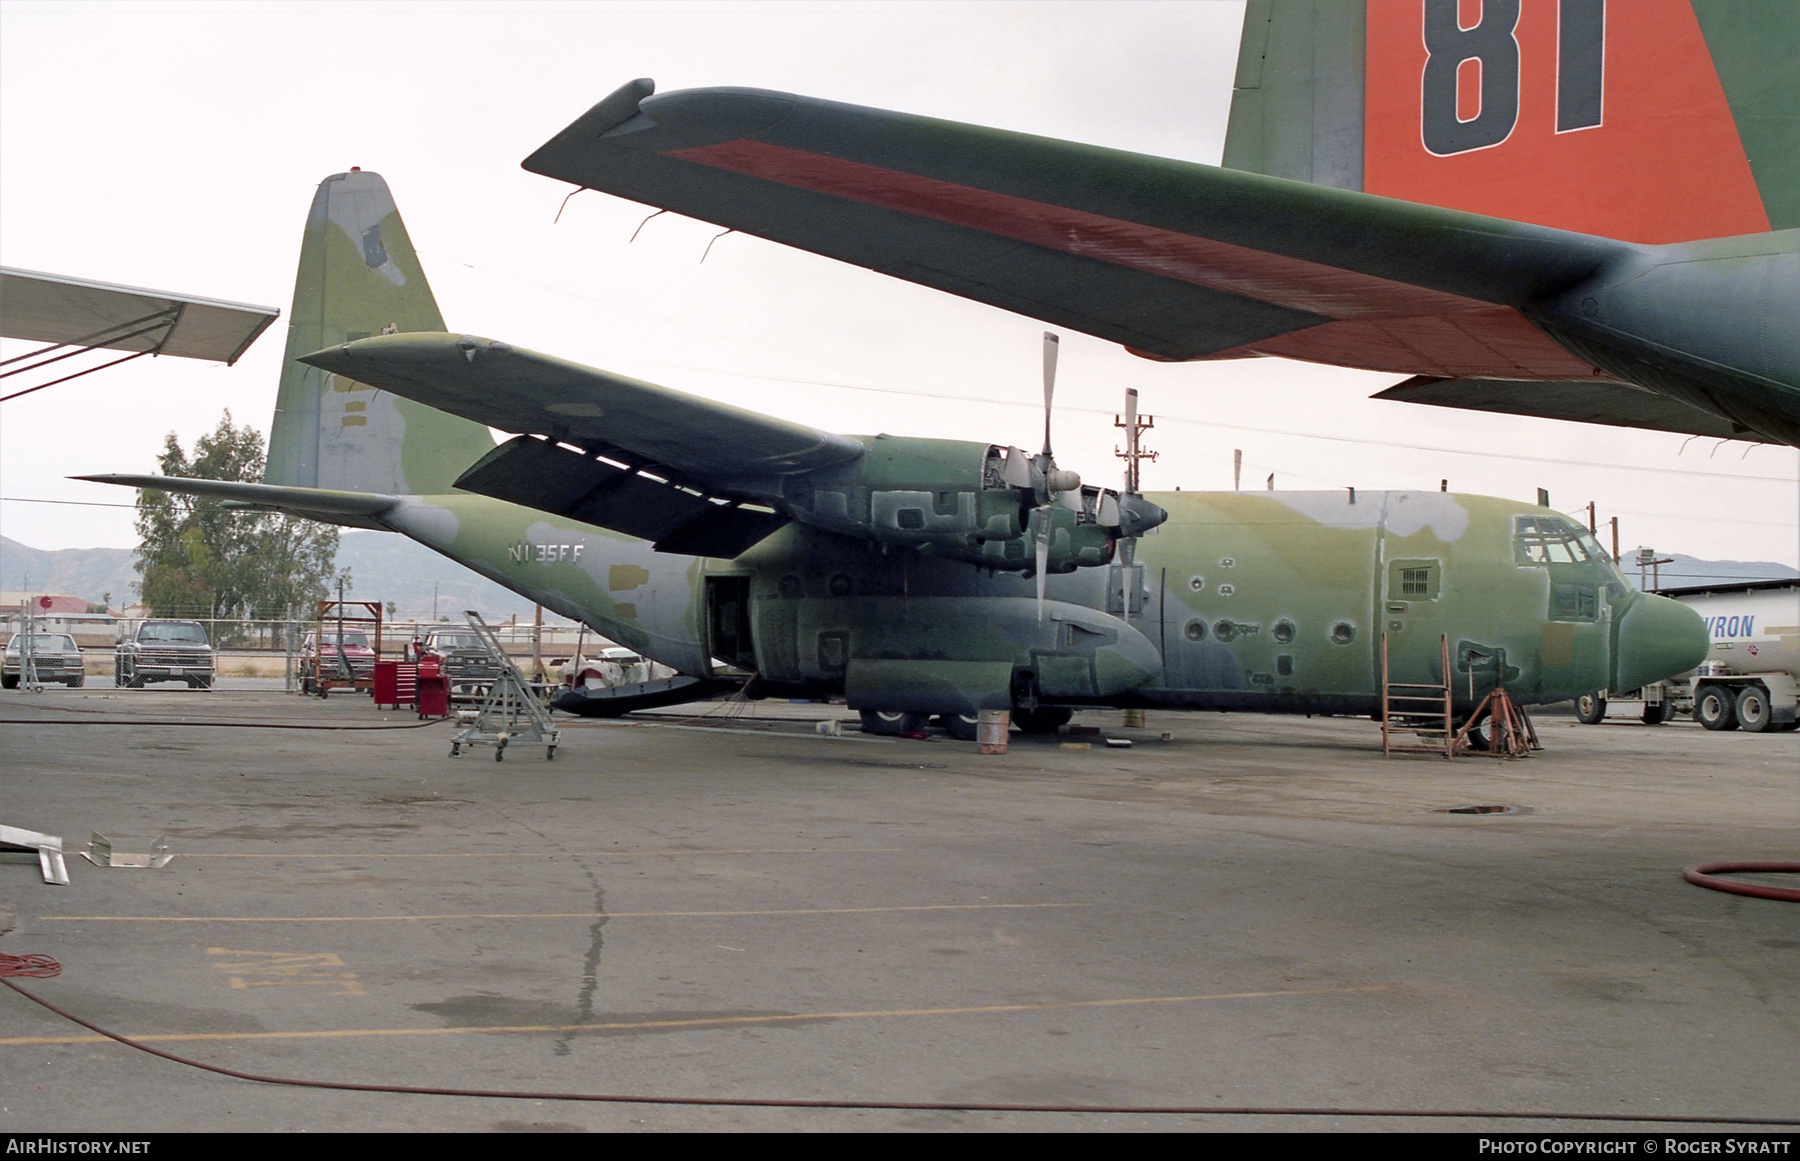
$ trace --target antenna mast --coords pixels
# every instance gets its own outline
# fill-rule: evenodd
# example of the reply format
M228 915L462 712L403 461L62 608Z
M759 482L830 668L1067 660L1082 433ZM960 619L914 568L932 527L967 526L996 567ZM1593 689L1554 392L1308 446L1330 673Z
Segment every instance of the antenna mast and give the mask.
M1141 433L1154 427L1154 416L1140 416L1138 412L1138 390L1127 388L1124 416L1115 416L1115 426L1124 430L1126 442L1124 450L1115 447L1115 454L1126 461L1125 490L1128 494L1140 493L1140 461L1145 460L1155 461L1158 457L1158 452L1142 450Z

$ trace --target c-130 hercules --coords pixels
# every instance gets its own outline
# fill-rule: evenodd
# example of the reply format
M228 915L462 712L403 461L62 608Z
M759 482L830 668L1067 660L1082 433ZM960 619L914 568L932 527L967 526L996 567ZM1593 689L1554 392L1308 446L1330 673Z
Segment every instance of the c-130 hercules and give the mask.
M680 672L664 688L590 700L584 710L602 715L706 696L724 686L718 661L756 674L751 694L842 695L874 732L915 730L932 714L966 738L980 709L1010 709L1025 730L1052 730L1080 706L1174 706L1275 712L1368 713L1379 707L1379 642L1388 635L1393 681L1441 681L1440 633L1449 635L1458 714L1467 715L1501 675L1517 702L1559 701L1593 689L1630 689L1693 667L1709 645L1701 618L1675 602L1631 591L1589 533L1549 509L1499 499L1435 492L1119 493L1084 485L1050 457L976 441L831 434L471 336L448 333L384 181L355 170L322 181L308 217L264 484L111 474L84 479L219 498L334 523L399 532ZM488 425L520 434L496 447Z

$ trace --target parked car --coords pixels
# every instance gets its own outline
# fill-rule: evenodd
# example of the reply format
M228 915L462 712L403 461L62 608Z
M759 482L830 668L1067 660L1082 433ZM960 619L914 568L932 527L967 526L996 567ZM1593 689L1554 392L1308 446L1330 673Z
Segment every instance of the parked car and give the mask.
M118 644L115 655L115 685L140 689L150 682L181 681L193 688L210 689L213 685L216 666L215 653L200 622L179 620L146 620Z
M452 696L470 696L485 695L490 685L499 676L500 666L478 634L468 625L440 625L430 630L420 651L420 656L433 655L440 657L441 670L449 680Z
M303 640L300 655L302 689L309 694L316 692L314 674L321 683L349 679L361 686L372 688L376 652L370 645L367 633L359 629L344 629L341 635L342 662L339 658L340 636L338 629L333 628L322 631L309 631Z
M29 636L38 681L45 683L59 682L72 688L83 686L85 670L83 657L72 636L66 634L34 632ZM26 641L26 634L21 632L14 635L8 643L0 660L0 688L15 689L21 684L23 657L22 651Z

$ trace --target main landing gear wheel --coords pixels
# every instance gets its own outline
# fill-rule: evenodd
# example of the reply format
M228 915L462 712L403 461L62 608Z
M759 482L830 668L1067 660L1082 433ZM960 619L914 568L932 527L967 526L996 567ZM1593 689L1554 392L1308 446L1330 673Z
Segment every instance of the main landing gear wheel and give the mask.
M1732 730L1738 728L1735 700L1729 691L1719 686L1709 685L1700 688L1695 697L1694 717L1707 729L1714 731Z
M901 711L879 711L865 710L860 712L863 733L885 736L895 736L923 731L926 723L926 716L920 713Z
M949 736L959 741L972 742L977 740L978 730L978 717L974 714L944 714L941 721Z
M1575 701L1576 715L1581 723L1589 725L1598 724L1604 720L1606 712L1606 698L1597 691L1580 695Z
M1771 708L1767 692L1759 686L1743 687L1738 693L1735 706L1737 720L1743 729L1750 732L1763 732L1771 727Z

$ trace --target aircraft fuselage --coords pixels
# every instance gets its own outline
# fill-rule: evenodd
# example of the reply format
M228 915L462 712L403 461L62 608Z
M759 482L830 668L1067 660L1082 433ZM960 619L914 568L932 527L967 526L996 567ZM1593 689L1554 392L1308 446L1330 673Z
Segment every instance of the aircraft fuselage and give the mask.
M1441 681L1441 638L1448 636L1455 701L1466 711L1503 675L1510 694L1524 703L1559 701L1594 689L1627 688L1686 667L1707 647L1703 623L1679 604L1631 591L1585 531L1548 509L1490 498L1430 492L1228 493L1171 492L1146 496L1170 513L1167 523L1137 540L1134 558L1051 576L1041 619L1033 579L791 524L733 561L659 553L648 542L488 498L459 493L407 498L381 521L548 607L685 674L711 676L717 660L756 673L762 690L845 697L852 708L957 714L1021 703L1178 706L1273 712L1366 713L1378 708L1383 633L1394 681Z

